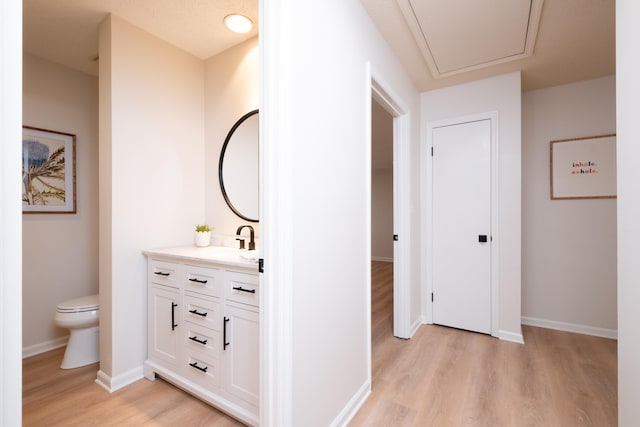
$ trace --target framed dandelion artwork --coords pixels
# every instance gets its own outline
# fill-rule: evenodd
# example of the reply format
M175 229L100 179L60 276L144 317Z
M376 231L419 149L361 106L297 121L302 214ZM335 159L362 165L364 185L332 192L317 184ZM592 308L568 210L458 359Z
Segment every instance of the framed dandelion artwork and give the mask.
M76 213L75 153L75 135L71 134L24 126L22 141L22 213Z

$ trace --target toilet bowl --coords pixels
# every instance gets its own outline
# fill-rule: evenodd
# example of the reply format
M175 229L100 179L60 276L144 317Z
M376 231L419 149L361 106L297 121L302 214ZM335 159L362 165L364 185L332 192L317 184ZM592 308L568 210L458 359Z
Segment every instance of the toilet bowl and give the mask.
M98 294L64 301L58 305L56 311L54 318L55 324L59 327L69 329L70 334L61 366L62 369L69 369L84 366L89 364L96 363L99 359L99 330L98 326L99 318Z

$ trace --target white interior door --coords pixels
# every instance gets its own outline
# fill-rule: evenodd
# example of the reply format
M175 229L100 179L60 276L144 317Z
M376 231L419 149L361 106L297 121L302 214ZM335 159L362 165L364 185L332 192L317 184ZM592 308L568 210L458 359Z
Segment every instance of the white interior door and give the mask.
M433 297L433 323L485 333L491 333L491 120L487 119L433 128Z

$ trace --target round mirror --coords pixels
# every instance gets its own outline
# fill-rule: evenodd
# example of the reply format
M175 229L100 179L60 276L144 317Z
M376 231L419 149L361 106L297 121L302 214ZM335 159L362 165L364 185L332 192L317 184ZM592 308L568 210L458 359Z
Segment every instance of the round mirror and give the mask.
M259 212L259 125L258 110L256 109L242 116L233 126L227 135L222 148L219 163L219 180L223 196L230 209L241 218L247 221L258 222Z

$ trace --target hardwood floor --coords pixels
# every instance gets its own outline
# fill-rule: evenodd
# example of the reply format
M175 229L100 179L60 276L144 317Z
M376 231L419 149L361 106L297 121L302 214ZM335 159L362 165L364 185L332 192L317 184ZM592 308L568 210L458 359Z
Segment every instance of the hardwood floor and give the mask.
M392 264L373 262L372 267L372 313L373 359L372 394L350 425L355 426L597 426L617 426L617 344L614 340L533 327L523 326L525 345L506 342L485 335L433 325L423 325L411 340L401 340L392 337Z
M617 344L614 340L524 326L525 345L506 342L484 335L439 326L423 325L411 340L395 339L392 334L393 297L392 288L392 263L373 262L372 310L373 372L372 394L352 422L350 426L489 426L493 427L548 426L554 427L593 426L617 426ZM63 348L23 360L23 426L239 426L239 422L159 379L152 382L143 379L111 395L94 383L98 368L97 364L71 370L59 370Z
M243 424L160 379L153 381L142 379L129 386L110 394L94 382L98 369L98 364L70 370L60 370L59 366L64 352L63 348L23 360L23 426L41 427L46 426L82 427L87 426L160 426L164 427L183 426L242 426Z

